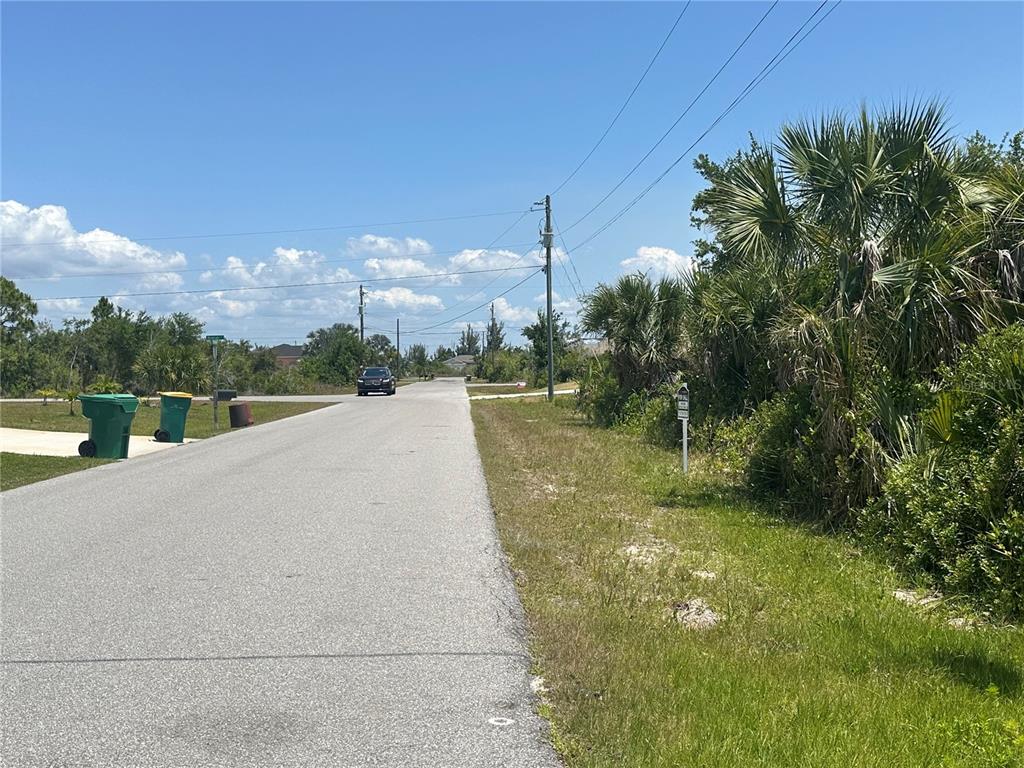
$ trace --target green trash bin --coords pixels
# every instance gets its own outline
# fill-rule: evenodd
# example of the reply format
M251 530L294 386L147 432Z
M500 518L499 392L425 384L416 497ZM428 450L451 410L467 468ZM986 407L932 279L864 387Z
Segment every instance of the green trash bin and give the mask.
M160 392L161 404L160 424L153 437L159 442L167 442L182 443L184 439L185 424L193 396L191 393L181 392Z
M77 397L82 403L82 414L90 420L89 439L79 444L79 455L86 457L96 457L118 459L127 458L131 424L139 403L137 398L128 394L81 394Z

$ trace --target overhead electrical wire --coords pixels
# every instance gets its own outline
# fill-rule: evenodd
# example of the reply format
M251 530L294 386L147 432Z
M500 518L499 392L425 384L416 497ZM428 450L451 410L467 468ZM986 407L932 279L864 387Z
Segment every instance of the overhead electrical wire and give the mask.
M444 309L432 315L428 315L428 319L432 317L436 317L449 312L453 309L463 304L471 298L486 292L488 288L492 285L506 272L514 268L523 268L516 266L534 249L530 248L525 252L517 257L510 266L504 269L481 288L474 292L469 294L458 301L450 307ZM506 235L513 228L529 213L535 210L531 207L524 212L510 227L500 234L485 250L489 250L498 240Z
M303 288L352 284L359 284L444 277L459 275L478 274L509 271L510 267L503 268L456 271L415 276L370 278L339 280L257 286L251 286L160 291L51 297L33 299L36 303L83 299L116 298L208 294L219 294L231 292ZM527 265L515 269L531 269L534 265Z
M521 213L520 221L529 211L522 212L515 210L487 213L456 215L440 217L357 224L348 224L314 227L268 230L176 235L170 235L128 238L124 237L90 240L89 244L107 242L124 242L128 240L138 242L256 236L276 234L287 234L403 225L442 222L504 216ZM79 243L78 238L65 238L61 240L46 242L8 242L0 241L0 247L28 247L55 246Z
M779 4L782 0L775 0L721 65L715 73L704 85L670 126L630 170L591 208L562 231L569 232L586 219L600 207L626 182L669 136L678 125L689 113L699 100L716 81L728 65L744 47L758 29Z
M457 316L445 320L435 324L416 329L412 329L409 333L414 334L433 329L449 323L454 322L486 306L497 299L506 295L523 284L532 277L542 272L543 270L532 265L524 267L518 267L518 269L533 269L534 271L504 291L467 311ZM512 268L505 268L505 272Z
M615 115L598 140L586 155L569 175L553 190L552 194L557 194L582 168L601 145L625 110L659 57L687 10L691 4L691 0L687 0L662 42L640 77Z
M715 119L668 167L610 219L590 235L576 244L572 250L577 250L594 239L609 228L638 203L678 165L726 116L754 90L841 4L842 0L837 0L830 9L816 21L791 48L790 44L800 33L820 12L829 1L824 0L758 73Z

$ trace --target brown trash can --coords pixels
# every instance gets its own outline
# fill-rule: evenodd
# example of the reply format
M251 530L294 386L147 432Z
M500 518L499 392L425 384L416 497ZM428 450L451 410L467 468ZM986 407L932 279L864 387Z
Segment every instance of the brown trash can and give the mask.
M254 424L251 408L251 404L247 402L232 403L228 406L230 425L233 428L245 427Z

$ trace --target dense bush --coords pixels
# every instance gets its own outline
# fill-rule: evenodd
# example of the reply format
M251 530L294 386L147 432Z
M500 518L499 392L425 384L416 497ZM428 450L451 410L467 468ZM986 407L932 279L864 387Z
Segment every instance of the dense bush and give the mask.
M944 369L944 386L934 405L921 414L920 427L925 435L925 450L906 456L890 470L881 496L862 513L860 524L867 536L887 549L904 569L928 573L939 587L949 592L979 595L1000 614L1024 614L1024 326L1019 324L987 335L966 352L955 368Z
M615 425L620 419L623 406L629 394L624 392L611 369L607 354L591 359L582 365L578 378L578 389L577 402L579 410L593 423L599 426L608 427Z
M638 391L629 395L621 408L620 427L625 431L640 437L647 443L665 447L677 447L681 440L681 428L677 416L674 391L670 386L663 386L653 392Z
M476 375L490 382L513 382L532 378L531 358L527 351L517 348L502 348L487 352L481 356L477 366Z

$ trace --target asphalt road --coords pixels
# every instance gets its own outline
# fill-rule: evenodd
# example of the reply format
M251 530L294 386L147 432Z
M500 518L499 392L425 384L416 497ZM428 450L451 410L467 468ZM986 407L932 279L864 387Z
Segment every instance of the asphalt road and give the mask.
M3 493L2 498L2 758L8 766L431 766L555 766L543 722L533 711L521 610L499 550L462 381L441 380L400 389L397 397L348 398L326 409Z

